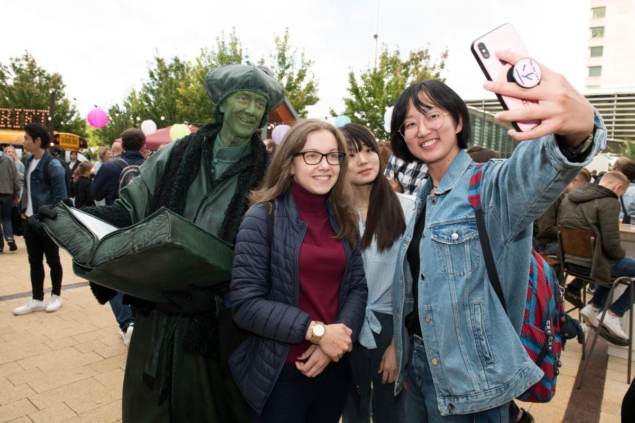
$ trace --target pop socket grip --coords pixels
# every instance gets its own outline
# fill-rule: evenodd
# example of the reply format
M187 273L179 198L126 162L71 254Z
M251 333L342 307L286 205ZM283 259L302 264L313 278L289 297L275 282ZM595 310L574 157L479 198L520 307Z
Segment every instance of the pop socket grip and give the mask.
M538 85L541 79L541 69L538 63L532 59L528 58L519 59L515 65L510 68L507 74L507 78L508 82L514 82L524 88L532 88Z

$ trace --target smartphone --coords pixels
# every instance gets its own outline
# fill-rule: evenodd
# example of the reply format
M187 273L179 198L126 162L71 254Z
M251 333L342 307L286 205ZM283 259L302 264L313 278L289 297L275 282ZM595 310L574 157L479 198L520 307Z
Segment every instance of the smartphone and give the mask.
M474 41L471 46L471 50L486 78L491 81L496 80L501 72L507 73L506 63L498 59L495 55L495 50L511 51L527 58L531 57L520 37L514 27L510 24L504 24ZM500 103L505 110L514 110L538 104L537 101L498 95L496 94ZM538 119L533 121L512 122L513 127L519 132L528 131L541 123Z

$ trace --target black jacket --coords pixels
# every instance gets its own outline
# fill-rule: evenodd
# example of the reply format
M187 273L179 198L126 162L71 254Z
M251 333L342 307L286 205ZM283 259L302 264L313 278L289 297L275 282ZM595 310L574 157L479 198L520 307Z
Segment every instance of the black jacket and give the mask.
M75 202L75 207L79 209L86 206L94 206L95 204L94 200L91 194L91 187L92 183L90 179L84 176L79 176L75 182L74 186Z

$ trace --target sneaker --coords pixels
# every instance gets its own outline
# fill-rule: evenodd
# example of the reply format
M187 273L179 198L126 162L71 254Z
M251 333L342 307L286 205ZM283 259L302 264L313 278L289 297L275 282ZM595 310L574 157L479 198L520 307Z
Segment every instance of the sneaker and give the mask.
M126 331L120 331L120 335L122 338L125 346L128 347L130 343L132 335L134 328L134 323L131 323L126 329Z
M595 328L597 328L599 324L599 316L600 310L594 308L591 304L587 304L584 308L581 309L580 313L584 321L589 325Z
M9 246L9 251L16 251L18 248L14 240L15 239L10 239L6 241Z
M611 314L607 312L604 317L602 325L607 331L616 336L624 339L628 339L628 335L622 330L620 318L616 316L612 316Z
M47 303L44 301L34 299L30 299L26 304L17 308L13 310L13 315L23 315L39 311L44 311L47 307Z
M45 310L47 312L54 312L60 309L62 305L62 301L61 297L54 294L51 294L51 299L48 305Z

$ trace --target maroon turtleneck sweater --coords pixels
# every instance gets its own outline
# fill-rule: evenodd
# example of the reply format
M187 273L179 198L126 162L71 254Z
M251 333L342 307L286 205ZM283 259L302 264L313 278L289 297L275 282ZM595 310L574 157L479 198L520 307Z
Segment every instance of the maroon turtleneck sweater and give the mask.
M336 239L325 204L325 196L311 193L293 180L292 185L292 192L300 217L308 225L307 230L300 248L298 269L299 283L299 300L298 307L309 314L313 321L321 321L328 325L335 321L338 306L341 281L346 265L346 255L340 240ZM291 346L286 362L295 362L300 355L310 346L310 342L306 341L301 344Z

